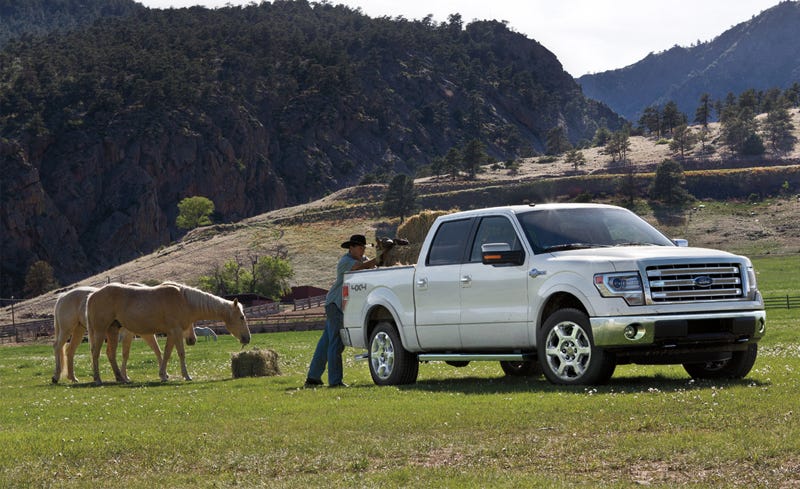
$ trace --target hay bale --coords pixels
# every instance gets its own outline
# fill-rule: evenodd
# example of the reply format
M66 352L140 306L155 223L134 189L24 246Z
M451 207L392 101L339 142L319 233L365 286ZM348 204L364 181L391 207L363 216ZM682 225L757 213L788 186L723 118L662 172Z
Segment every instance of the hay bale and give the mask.
M391 250L390 254L386 262L387 266L398 264L414 264L416 262L424 240L435 219L439 216L449 214L454 211L432 211L426 210L408 218L397 228L397 237L408 240L410 244L406 246L394 246Z
M406 219L404 223L399 226L397 230L397 236L406 239L411 243L421 245L425 238L429 230L436 218L442 215L450 214L453 211L431 211L427 210L419 213Z
M251 377L272 376L281 375L280 367L278 362L279 358L278 354L274 351L269 349L263 350L254 347L252 350L238 352L231 355L232 359L231 364L233 378Z

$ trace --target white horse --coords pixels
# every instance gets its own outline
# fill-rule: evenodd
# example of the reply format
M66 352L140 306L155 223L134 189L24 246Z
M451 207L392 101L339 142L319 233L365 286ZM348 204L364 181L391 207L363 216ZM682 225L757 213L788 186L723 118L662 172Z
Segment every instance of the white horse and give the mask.
M174 346L177 350L181 363L181 368L184 379L191 380L186 367L184 346L181 340L187 333L195 339L193 323L199 320L207 319L224 321L229 332L244 345L250 342L250 333L242 306L236 299L229 301L188 286L172 283L151 287L142 287L111 283L89 295L86 308L86 316L91 346L93 372L95 385L101 384L98 361L103 340L108 334L109 329L117 322L123 327L139 335L161 333L166 334L167 340L159 371L162 382L166 382L168 378L166 366ZM109 357L115 376L119 371L115 357ZM116 341L116 337L109 337L109 345Z
M67 378L73 382L78 382L74 372L74 357L86 331L85 318L86 301L89 295L99 289L93 287L84 286L75 288L60 295L56 302L54 310L54 321L55 339L54 343L55 369L52 379L52 383L58 383L65 367L67 371ZM123 345L123 359L121 372L117 376L117 381L128 382L126 370L131 344L135 335L123 327L118 333ZM155 354L160 365L162 356L154 334L146 334L141 337L151 348ZM110 341L106 351L108 357L116 356L116 342L112 350Z
M208 327L194 327L194 332L197 337L205 337L207 342L211 337L215 341L217 341L217 335L214 330Z

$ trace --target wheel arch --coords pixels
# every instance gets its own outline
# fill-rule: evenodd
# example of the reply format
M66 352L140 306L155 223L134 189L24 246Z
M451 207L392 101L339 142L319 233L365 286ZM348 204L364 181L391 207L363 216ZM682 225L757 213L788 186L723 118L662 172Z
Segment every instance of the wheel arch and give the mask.
M406 335L405 329L402 325L394 308L390 305L381 303L372 305L367 312L365 316L364 335L364 339L365 345L369 345L369 341L376 326L382 322L389 322L396 328L404 347L408 350L412 350L412 343L416 344L416 341L410 342Z
M547 319L554 313L559 310L569 308L578 310L589 316L589 311L582 300L576 295L572 293L564 291L559 291L550 295L542 305L539 314L536 327L537 331L542 328Z

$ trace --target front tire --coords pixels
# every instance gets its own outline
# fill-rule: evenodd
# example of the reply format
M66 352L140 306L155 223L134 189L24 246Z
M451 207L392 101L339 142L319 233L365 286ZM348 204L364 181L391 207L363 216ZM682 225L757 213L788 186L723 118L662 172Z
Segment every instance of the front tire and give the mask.
M538 333L537 344L537 353L545 376L552 384L569 385L586 385L601 384L607 382L613 374L616 366L613 356L594 344L588 316L578 309L563 309L555 312L548 318Z
M731 358L727 360L717 361L711 361L703 363L695 363L683 364L684 369L693 379L742 379L749 373L755 362L757 355L757 343L749 344L747 350L733 352Z
M417 381L419 364L416 355L406 351L403 347L398 333L394 325L388 322L381 322L375 328L370 337L369 363L372 380L377 385L394 385L411 384Z

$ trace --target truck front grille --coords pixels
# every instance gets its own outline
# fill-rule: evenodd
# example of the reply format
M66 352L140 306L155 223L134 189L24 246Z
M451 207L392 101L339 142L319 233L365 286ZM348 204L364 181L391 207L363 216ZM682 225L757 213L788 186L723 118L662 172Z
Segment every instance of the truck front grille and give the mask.
M678 264L651 266L646 269L651 298L654 303L729 300L743 297L743 286L742 271L737 263L705 263L703 264Z

